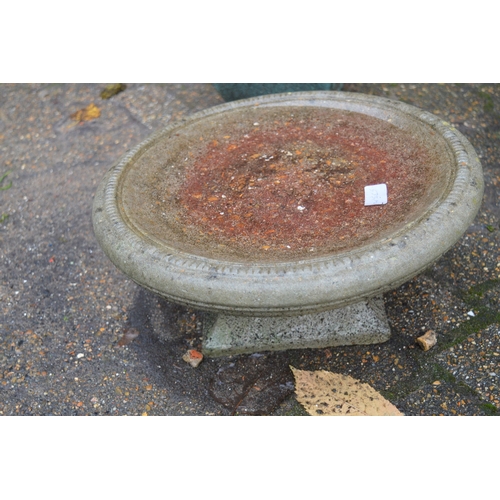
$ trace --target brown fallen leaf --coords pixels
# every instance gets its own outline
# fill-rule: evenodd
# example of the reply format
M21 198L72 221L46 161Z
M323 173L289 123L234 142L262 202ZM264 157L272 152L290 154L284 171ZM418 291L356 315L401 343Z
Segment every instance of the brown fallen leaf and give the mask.
M124 330L124 334L118 342L118 346L124 346L130 344L135 338L139 336L139 332L136 328L131 328L129 329Z
M310 415L341 416L404 416L396 407L370 386L350 376L324 371L303 371L290 366L295 378L297 400Z
M102 91L100 95L101 99L109 99L115 95L125 90L127 85L119 83L117 84L110 84L105 87Z
M100 117L101 113L100 109L93 103L88 106L73 113L70 117L74 120L81 123L95 119Z

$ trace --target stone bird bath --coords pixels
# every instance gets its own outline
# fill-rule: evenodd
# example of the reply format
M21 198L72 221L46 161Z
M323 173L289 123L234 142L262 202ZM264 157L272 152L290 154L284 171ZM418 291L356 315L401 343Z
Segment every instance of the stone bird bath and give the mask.
M96 193L93 206L93 225L99 243L112 262L136 283L174 302L207 311L203 329L203 352L210 356L295 348L378 343L391 337L381 294L400 285L429 266L456 243L474 219L482 201L483 185L481 165L472 147L463 135L434 115L401 102L360 94L321 91L271 95L231 102L205 110L154 134L129 152L107 172ZM369 201L366 186L383 186L388 198Z

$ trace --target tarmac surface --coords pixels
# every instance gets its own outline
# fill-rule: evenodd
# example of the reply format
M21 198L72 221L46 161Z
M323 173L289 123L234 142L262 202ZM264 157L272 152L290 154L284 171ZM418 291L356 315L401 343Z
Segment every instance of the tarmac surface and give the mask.
M500 84L344 84L343 91L362 92L397 99L422 108L453 124L473 145L484 167L485 193L480 213L461 240L428 270L383 297L393 336L388 342L379 345L292 350L203 360L196 369L181 359L189 348L200 349L202 313L172 304L135 285L112 265L94 239L90 210L95 189L106 171L128 150L165 124L224 101L210 84L127 84L125 90L105 100L100 96L105 84L0 84L0 415L306 415L294 394L294 381L290 366L304 370L325 370L353 376L379 391L406 415L497 415L500 404L500 208L498 198L500 179ZM437 344L425 352L415 340L430 329L437 333Z

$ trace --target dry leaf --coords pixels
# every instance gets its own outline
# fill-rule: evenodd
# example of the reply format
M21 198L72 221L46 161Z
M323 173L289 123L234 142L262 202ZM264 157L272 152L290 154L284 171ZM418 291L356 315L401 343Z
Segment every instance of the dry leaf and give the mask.
M93 103L86 107L77 111L71 115L71 118L76 121L81 122L89 121L100 117L101 112L99 108Z
M357 380L350 376L324 371L302 371L290 366L295 378L297 399L310 415L349 416L404 416L399 410L370 386Z
M119 93L124 91L126 89L126 85L124 84L119 83L117 84L110 84L106 86L103 90L100 95L102 99L109 99L115 95Z

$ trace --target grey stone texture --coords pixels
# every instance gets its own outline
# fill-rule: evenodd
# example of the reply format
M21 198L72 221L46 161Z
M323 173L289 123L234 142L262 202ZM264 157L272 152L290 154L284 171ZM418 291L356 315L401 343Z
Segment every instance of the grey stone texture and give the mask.
M364 301L341 308L324 312L298 316L258 317L234 316L223 314L207 315L204 326L203 353L211 357L257 352L304 348L318 348L345 345L366 345L388 341L391 333L384 307L383 297L375 297Z
M195 308L237 315L266 316L307 314L345 306L393 289L424 270L456 243L475 217L481 203L483 184L481 165L473 148L464 136L453 127L433 115L406 104L378 97L342 92L298 92L293 94L278 94L237 101L210 108L194 115L183 122L166 127L131 150L107 173L96 192L93 208L94 231L101 246L113 263L137 283L172 301ZM185 128L193 124L206 123L215 117L236 109L244 109L257 106L281 106L285 105L329 107L362 113L388 121L436 145L439 155L435 159L436 186L431 186L425 202L411 218L376 240L357 248L329 255L292 261L240 261L204 255L207 249L189 251L170 239L160 241L132 221L133 213L125 213L123 196L136 195L122 188L128 176L145 154L154 159L151 167L144 163L140 168L160 168L162 155L170 145L179 148Z
M295 347L320 347L378 342L387 339L388 328L381 335L378 322L374 322L374 330L358 327L369 323L368 319L345 320L353 312L348 309L317 316L312 314L356 304L395 288L423 271L456 243L472 222L479 208L483 192L482 169L476 153L466 138L452 126L431 114L406 104L382 98L345 92L325 92L320 91L264 96L227 103L198 113L182 122L167 126L131 150L107 173L96 192L93 207L93 221L95 234L102 248L115 265L138 284L171 301L194 308L221 314L206 337L204 350L208 354L233 353ZM190 139L209 134L211 126L220 127L228 113L251 113L266 108L331 108L365 115L389 122L419 140L430 153L432 177L424 197L416 202L416 209L384 233L360 246L316 257L270 262L260 258L239 260L222 256L216 248L190 248L182 242L182 228L176 228L166 239L148 230L149 222L146 209L141 223L136 217L138 203L153 204L149 196L158 180L167 174L166 163L169 150L182 151ZM298 319L277 320L279 316L308 318L302 327ZM173 177L182 175L182 161L181 166L171 167ZM232 319L237 316L248 316L255 319ZM333 324L343 324L345 329L333 328ZM328 327L317 328L326 321Z

